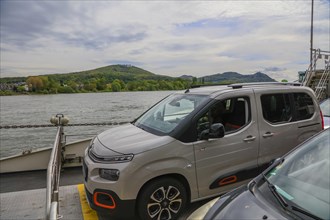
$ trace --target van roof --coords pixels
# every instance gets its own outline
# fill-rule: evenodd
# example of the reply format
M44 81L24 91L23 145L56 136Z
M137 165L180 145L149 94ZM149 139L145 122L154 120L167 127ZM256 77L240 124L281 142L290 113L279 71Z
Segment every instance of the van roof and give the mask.
M209 85L205 84L201 85L194 85L190 88L185 91L185 93L202 94L209 95L215 93L219 93L225 91L231 91L236 89L249 88L259 88L266 87L267 89L272 88L279 88L283 87L286 88L300 86L302 85L299 83L291 83L271 82L259 82L257 83L238 83L226 85L222 85L214 84Z

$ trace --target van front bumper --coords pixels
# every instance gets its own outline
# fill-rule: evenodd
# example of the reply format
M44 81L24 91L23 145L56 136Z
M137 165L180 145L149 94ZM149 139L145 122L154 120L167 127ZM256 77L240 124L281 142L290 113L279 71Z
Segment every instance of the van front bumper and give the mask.
M89 192L85 186L86 197L91 208L95 210L98 214L109 216L115 218L134 219L135 214L136 216L135 209L135 204L136 200L121 200L114 191L99 189L95 189L93 193Z

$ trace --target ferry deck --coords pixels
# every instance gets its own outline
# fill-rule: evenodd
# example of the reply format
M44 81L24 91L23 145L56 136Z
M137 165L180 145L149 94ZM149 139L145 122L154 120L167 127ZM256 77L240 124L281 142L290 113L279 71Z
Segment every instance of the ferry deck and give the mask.
M28 219L45 219L46 189L46 177L47 171L44 170L40 171L34 171L11 173L0 174L0 220L15 219L19 220ZM102 219L102 217L97 215L95 211L90 208L87 202L84 188L81 167L76 167L72 168L66 168L62 170L61 174L59 194L59 214L62 220L93 220ZM189 204L180 219L185 219L196 209L208 201L208 200Z

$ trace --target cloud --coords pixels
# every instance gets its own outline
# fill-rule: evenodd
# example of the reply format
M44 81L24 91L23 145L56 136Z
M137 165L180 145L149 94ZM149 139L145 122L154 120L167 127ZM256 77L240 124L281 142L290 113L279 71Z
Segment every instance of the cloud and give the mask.
M24 47L30 44L33 46L37 45L34 42L41 36L49 36L52 32L52 26L57 18L67 14L67 4L68 3L64 2L60 5L54 2L50 1L41 2L43 1L1 1L1 37L3 42L14 45L18 47Z
M149 71L159 74L177 76L186 74L199 76L228 71L235 71L248 74L263 70L272 74L287 74L286 78L294 80L297 76L297 72L308 68L309 56L310 2L296 0L286 1L124 1L34 1L0 1L1 7L1 76L9 76L46 74L54 72L71 72L96 68L118 62L136 65ZM314 48L329 49L329 0L316 0L315 4L314 33Z
M113 43L126 42L133 42L141 40L146 36L145 31L135 32L132 24L118 28L101 29L94 25L92 16L88 13L89 9L82 5L78 7L80 9L74 8L75 4L69 6L69 2L61 2L61 4L57 4L53 1L28 1L24 2L20 1L13 1L13 3L6 1L1 5L1 10L3 21L1 25L1 36L4 42L14 45L23 49L48 46L36 42L41 38L47 38L57 42L61 42L65 45L82 46L88 49L101 49Z
M74 33L69 36L66 35L61 33L60 34L56 33L53 34L54 40L61 42L66 45L70 45L78 47L82 46L88 49L103 50L103 49L108 47L112 44L121 43L130 43L139 41L143 40L146 36L146 33L142 32L138 33L133 33L123 32L114 36L112 33L108 33L102 32L100 33Z

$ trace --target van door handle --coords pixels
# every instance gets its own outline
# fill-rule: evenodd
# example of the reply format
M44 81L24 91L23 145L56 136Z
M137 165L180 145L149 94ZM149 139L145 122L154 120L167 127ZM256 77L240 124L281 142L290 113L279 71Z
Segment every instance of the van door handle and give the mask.
M271 137L275 134L271 132L267 132L264 134L263 135L264 138Z
M248 135L250 136L248 136L244 139L243 140L243 141L248 142L253 141L257 138L254 136Z

